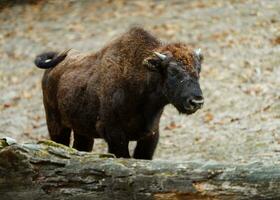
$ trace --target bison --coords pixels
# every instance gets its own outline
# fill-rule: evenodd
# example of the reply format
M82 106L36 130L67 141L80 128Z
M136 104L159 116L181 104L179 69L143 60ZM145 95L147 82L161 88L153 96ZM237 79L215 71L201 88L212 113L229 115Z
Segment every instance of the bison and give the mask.
M61 53L49 52L36 56L35 63L37 67L46 69L42 79L43 100L44 104L48 129L51 140L69 146L71 129L74 133L73 148L83 151L91 151L94 143L94 138L102 138L108 143L108 151L118 157L130 158L128 147L129 141L138 141L132 157L139 159L152 159L159 137L159 122L165 105L172 104L181 113L189 115L201 108L204 102L199 82L199 77L203 57L199 50L195 50L183 43L172 43L166 44L161 42L154 36L142 28L134 27L95 53L81 53L75 50L69 50Z

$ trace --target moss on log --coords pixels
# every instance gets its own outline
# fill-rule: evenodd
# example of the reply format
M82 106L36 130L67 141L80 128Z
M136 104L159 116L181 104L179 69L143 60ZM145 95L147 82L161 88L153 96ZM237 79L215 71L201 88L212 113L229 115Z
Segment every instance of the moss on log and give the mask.
M210 199L280 199L280 170L279 166L271 165L264 163L255 163L228 165L211 162L195 161L180 161L176 162L162 161L149 161L130 159L118 159L110 154L100 154L80 152L68 147L49 141L41 141L36 144L19 144L15 143L9 144L3 138L0 142L0 196L2 200L24 199L79 199L83 200L92 199Z

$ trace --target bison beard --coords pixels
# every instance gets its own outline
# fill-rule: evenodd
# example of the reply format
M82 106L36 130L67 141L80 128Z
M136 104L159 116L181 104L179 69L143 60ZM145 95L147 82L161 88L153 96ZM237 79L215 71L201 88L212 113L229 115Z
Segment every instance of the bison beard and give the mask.
M104 138L108 145L109 152L119 157L129 158L128 143L133 140L137 142L133 157L139 159L152 159L159 137L159 121L165 105L172 103L180 113L190 114L202 107L203 103L202 93L199 84L199 74L203 57L199 51L194 51L184 43L173 43L164 45L153 36L141 28L133 28L96 53L83 53L73 50L67 51L60 54L50 52L37 56L35 63L37 67L46 69L42 81L43 99L50 138L56 142L69 146L71 130L75 133L73 147L82 151L91 151L94 143L94 138Z

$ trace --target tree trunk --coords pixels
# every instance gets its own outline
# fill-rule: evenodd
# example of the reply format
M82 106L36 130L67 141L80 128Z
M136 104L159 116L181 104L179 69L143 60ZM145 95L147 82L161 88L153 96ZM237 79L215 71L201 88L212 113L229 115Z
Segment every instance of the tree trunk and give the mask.
M36 144L14 144L8 145L4 138L0 143L0 200L6 200L21 199L19 200L44 199L44 200L67 199L83 200L92 199L202 199L280 199L280 167L258 162L258 163L227 165L212 162L192 161L180 161L176 162L162 161L150 161L130 159L117 159L113 156L109 154L99 154L80 152L68 147L49 141L42 141Z

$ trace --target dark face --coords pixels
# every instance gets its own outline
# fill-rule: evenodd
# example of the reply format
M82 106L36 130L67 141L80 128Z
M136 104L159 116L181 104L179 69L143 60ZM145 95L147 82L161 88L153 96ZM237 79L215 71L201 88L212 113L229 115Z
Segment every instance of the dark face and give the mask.
M171 104L175 106L179 112L189 114L193 113L202 107L203 103L203 95L200 86L199 82L200 62L194 69L195 71L191 73L187 71L183 63L179 62L172 58L168 58L170 59L166 61L165 66L166 71L165 72L165 79L163 87L163 92Z
M202 56L194 54L194 57L193 61L192 66L187 66L182 62L177 60L171 56L166 56L165 58L161 58L160 66L162 77L163 75L163 81L162 90L163 94L167 99L170 103L174 105L180 113L191 114L195 112L203 106L204 101L202 92L200 87L199 80L199 75L201 67Z

